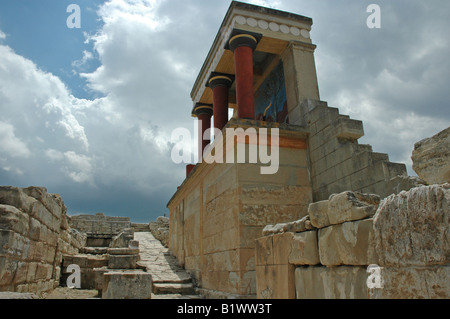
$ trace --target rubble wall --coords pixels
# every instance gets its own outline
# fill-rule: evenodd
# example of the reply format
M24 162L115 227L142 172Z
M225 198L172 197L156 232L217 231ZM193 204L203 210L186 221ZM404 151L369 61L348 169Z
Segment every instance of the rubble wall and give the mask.
M25 292L41 293L51 291L59 285L61 270L62 255L72 255L78 253L78 249L84 246L86 241L86 235L69 227L69 217L66 213L67 210L61 197L55 194L48 194L46 189L42 187L36 187L20 188L8 186L0 186L0 291Z
M450 184L417 187L386 198L380 201L378 196L349 192L332 195L328 200L312 203L309 207L307 216L297 222L266 226L263 232L265 236L256 240L256 258L257 292L258 298L305 299L359 299L450 298L450 236L449 220Z

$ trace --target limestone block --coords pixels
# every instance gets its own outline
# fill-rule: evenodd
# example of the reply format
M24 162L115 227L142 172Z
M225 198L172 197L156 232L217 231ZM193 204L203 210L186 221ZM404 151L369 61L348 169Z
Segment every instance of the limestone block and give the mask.
M374 234L377 252L380 266L424 266L448 264L450 260L450 229L449 225L450 213L449 207L450 197L450 184L417 187L397 195L392 195L383 200L374 218Z
M38 201L35 201L32 208L31 215L33 217L40 221L42 225L43 224L55 231L60 230L55 228L56 224L54 224L54 219L53 221L54 216L50 213L44 205ZM60 224L56 226L59 228Z
M113 269L135 269L137 264L138 259L139 261L139 256L137 255L109 255L108 258L108 268Z
M291 245L290 253L288 259L289 263L295 265L316 265L320 263L318 243L317 240L317 231L304 231L306 232L298 233L294 234L292 238Z
M313 203L311 203L308 208L308 215L309 213L311 223L314 227L319 228L325 227L330 224L330 222L328 216L328 200L322 200L324 201L320 201Z
M373 231L373 219L359 220L361 221L348 222L323 228L318 231L318 244L321 264L328 266L349 265L366 265L375 264L378 262L375 250L374 236Z
M383 267L380 273L382 280L382 288L377 288L369 289L369 297L372 299L450 299L450 266L445 266L411 267Z
M302 232L309 230L313 230L315 226L312 226L309 215L305 216L299 220L287 223L286 228L285 226L285 231L297 233Z
M450 182L450 127L429 138L420 141L415 144L412 154L413 168L419 177L430 184L440 184Z
M354 140L358 139L364 135L364 133L362 121L350 119L342 116L337 119L337 120L334 124L336 128L336 133L337 137L341 138L350 139L354 139Z
M36 241L40 240L40 238L42 227L41 223L36 219L32 217L30 217L30 228L29 236L32 240L36 240Z
M311 266L307 267L297 267L295 270L295 287L297 299L368 299L367 282L368 275L365 267L353 267L349 266L331 267L324 267Z
M107 267L100 267L102 268L97 268L93 269L94 275L94 289L101 291L103 290L103 275L110 270L107 269Z
M281 204L267 205L251 205L243 204L242 209L239 214L239 218L240 222L244 225L255 226L264 226L290 220L296 220L301 218L306 215L306 206L302 205L285 205Z
M288 264L290 252L291 252L291 244L293 240L293 233L288 232L288 233L277 234L273 235L273 248L274 264L279 265L281 265Z
M258 299L295 299L295 291L294 276L295 266L290 264L285 264L283 265L274 265L256 266L256 276L257 280L256 284L257 296Z
M12 282L16 271L18 266L18 261L5 257L1 256L3 257L0 257L0 286L10 285Z
M0 204L3 204L13 206L25 213L30 213L33 205L37 200L33 198L24 193L24 191L20 188L9 186L0 186Z
M267 237L263 237L256 239L255 251L256 261L256 265L272 265L274 264L273 253L273 236L265 236Z
M87 260L87 268L100 268L108 265L108 259L107 255L88 255Z
M330 225L372 217L375 213L380 200L379 196L374 194L364 194L357 192L346 191L338 194L332 194L327 201L322 201L310 204L308 210L308 211L312 225L317 228L322 228Z
M29 230L29 216L19 210L15 207L8 205L0 204L0 228L12 230L23 235L27 234Z
M123 248L109 248L108 247L107 252L109 255L135 255L139 254L139 249Z
M285 232L295 232L293 233L301 232L314 229L314 228L311 223L309 215L307 215L300 219L292 222L285 223L281 223L274 225L266 225L263 230L262 232L263 236Z
M379 196L372 194L363 194L356 192L347 191L342 193L330 196L328 204L328 216L331 224L338 224L343 222L357 220L373 216L380 201Z
M25 238L21 235L13 231L0 229L0 256L13 256L17 258L21 256L24 248L25 242Z
M287 223L278 223L280 224L272 225L267 225L264 227L262 232L263 236L265 236L280 233L285 232L285 228L287 227Z
M39 299L38 295L34 294L35 293L19 292L0 292L0 299L24 299L22 300L31 299Z

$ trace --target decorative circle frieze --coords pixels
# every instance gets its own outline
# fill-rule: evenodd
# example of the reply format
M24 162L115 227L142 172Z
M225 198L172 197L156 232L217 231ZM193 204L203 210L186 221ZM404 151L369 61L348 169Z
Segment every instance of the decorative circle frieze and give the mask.
M286 34L291 34L295 36L300 36L309 40L310 36L308 29L301 29L295 26L289 26L284 24L280 24L272 21L268 21L260 19L258 20L254 18L250 17L247 18L243 16L236 16L234 19L235 23L241 25L247 25L251 27L259 28L265 30L270 30L274 32L280 32Z

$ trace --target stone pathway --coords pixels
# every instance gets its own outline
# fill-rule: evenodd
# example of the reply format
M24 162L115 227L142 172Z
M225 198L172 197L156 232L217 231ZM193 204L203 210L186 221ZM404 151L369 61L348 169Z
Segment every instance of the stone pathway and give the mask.
M152 274L153 290L152 298L156 299L161 298L184 298L189 299L196 298L200 298L195 292L191 277L183 268L179 266L176 258L169 253L168 248L164 247L150 232L134 232L134 239L139 241L140 259L138 263L141 267L145 267L148 273Z

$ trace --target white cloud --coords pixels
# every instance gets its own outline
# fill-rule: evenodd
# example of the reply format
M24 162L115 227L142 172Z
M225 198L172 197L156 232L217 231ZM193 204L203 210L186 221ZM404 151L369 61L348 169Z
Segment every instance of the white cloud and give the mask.
M192 104L189 93L227 10L230 1L190 0L108 0L99 7L98 14L103 23L100 29L85 35L87 44L93 44L93 49L80 48L80 59L68 66L87 80L90 89L100 92L103 97L91 100L77 99L59 78L41 70L31 61L17 54L9 47L0 44L0 173L22 174L24 180L46 186L50 183L69 190L77 186L90 194L92 189L125 190L140 194L145 199L155 195L154 206L165 207L164 195L168 200L184 176L184 167L173 163L170 158L170 136L173 129L184 126L194 135L193 120L190 115ZM448 24L446 16L438 15L428 18L434 9L403 13L395 9L401 5L380 1L383 11L383 29L370 33L364 25L367 14L363 4L346 2L345 7L335 1L277 0L254 0L249 2L309 16L314 19L312 41L318 46L315 54L321 96L332 107L338 107L341 113L363 121L366 135L360 142L372 144L375 152L387 152L394 161L408 161L414 142L432 135L450 120L445 104L450 99L447 92L449 68L447 35L443 31ZM95 57L101 63L95 71L87 71ZM404 9L415 8L418 2L410 1ZM0 40L7 36L0 31Z
M0 40L2 40L6 38L6 34L0 30Z
M74 67L76 69L80 69L84 67L90 60L94 59L94 56L92 52L85 50L83 52L83 57L79 60L73 61L72 63L72 67ZM73 73L77 73L74 69L73 72Z
M64 157L69 166L68 167L68 174L70 178L74 181L78 183L83 183L88 182L86 183L92 184L93 183L91 158L85 155L78 154L72 151L64 152Z
M0 146L1 144L0 152L4 155L8 155L12 157L22 157L26 158L30 156L31 153L26 144L20 139L15 136L14 132L14 128L11 124L4 122L0 121Z

